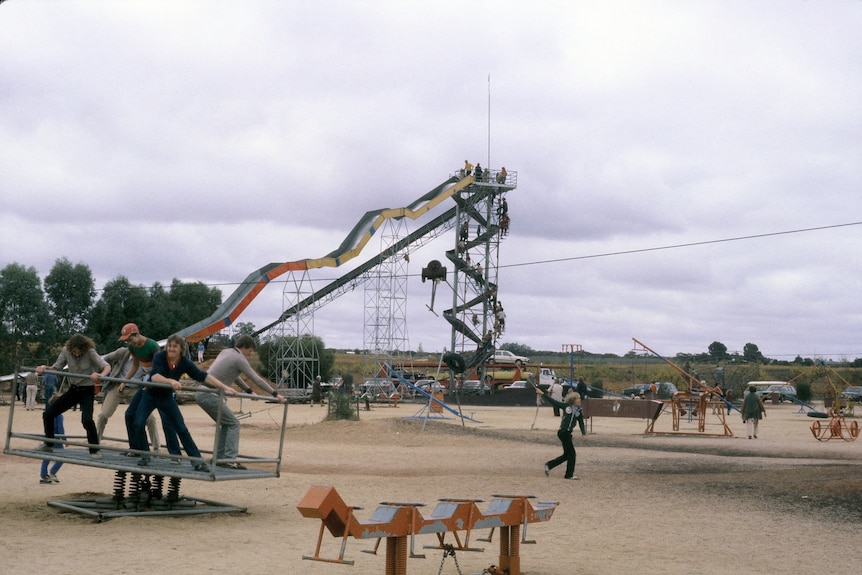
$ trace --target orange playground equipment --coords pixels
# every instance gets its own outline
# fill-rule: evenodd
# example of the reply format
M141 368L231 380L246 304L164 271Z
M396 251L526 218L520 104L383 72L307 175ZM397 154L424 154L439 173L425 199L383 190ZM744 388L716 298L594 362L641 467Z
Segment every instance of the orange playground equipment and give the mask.
M412 558L425 557L414 552L414 537L421 534L435 534L438 544L424 548L443 550L443 559L457 551L482 551L469 545L473 530L489 528L491 532L488 538L479 540L491 542L494 528L499 528L499 563L488 568L485 572L520 575L520 544L536 542L526 540L527 524L549 521L559 502L539 501L534 506L530 500L535 497L520 495L495 495L484 513L476 506L483 500L471 499L440 499L431 514L426 516L420 512L423 503L382 502L368 520L359 520L353 512L362 508L346 504L333 486L311 486L297 506L303 517L321 520L316 548L313 555L304 555L303 559L353 565L353 561L343 559L348 537L359 539L377 539L374 548L368 551L375 554L382 539L386 539L385 575L406 575L407 554ZM334 537L342 539L338 558L325 558L320 555L325 529ZM450 532L455 543L446 543L446 537Z
M815 438L819 441L826 441L838 438L848 441L854 441L859 435L859 429L858 422L853 421L848 424L844 416L835 409L830 409L829 414L831 418L827 425L822 425L819 420L815 420L812 424L810 428Z
M635 338L632 338L635 345L635 351L642 350L650 353L661 359L681 375L690 390L675 393L670 400L672 410L673 426L673 433L685 434L692 432L680 431L680 422L685 421L696 424L696 434L729 437L733 437L733 433L726 421L725 408L739 410L725 399L721 390L717 387L708 386L705 382L699 380L669 360L665 358ZM716 419L721 431L717 433L706 433L707 417L710 413Z
M701 435L710 435L732 437L733 433L727 423L725 415L726 402L721 399L717 399L715 394L707 392L694 393L690 392L676 392L671 399L673 428L674 432L680 432L680 422L687 418L693 422L696 418L697 433ZM716 419L721 428L721 433L706 433L707 418L710 413Z

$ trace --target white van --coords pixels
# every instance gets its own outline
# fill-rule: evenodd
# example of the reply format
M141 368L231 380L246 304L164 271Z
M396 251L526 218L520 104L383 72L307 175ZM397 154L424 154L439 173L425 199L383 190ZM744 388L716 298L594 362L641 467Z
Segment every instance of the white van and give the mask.
M748 392L749 388L753 386L758 396L763 397L768 389L772 386L786 385L787 382L783 381L749 381L745 386L743 393Z

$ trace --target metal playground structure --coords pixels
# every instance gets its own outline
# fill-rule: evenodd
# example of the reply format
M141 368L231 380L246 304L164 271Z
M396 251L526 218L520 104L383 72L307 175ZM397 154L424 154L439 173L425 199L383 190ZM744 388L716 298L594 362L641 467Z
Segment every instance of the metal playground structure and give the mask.
M739 410L725 399L723 392L717 387L708 386L705 382L699 380L669 360L665 358L635 338L633 338L635 350L639 349L650 353L661 359L681 375L689 387L689 391L679 391L670 398L673 433L685 434L710 435L716 436L733 437L733 433L726 421L725 411L729 409ZM709 418L716 420L721 431L717 433L706 433ZM696 423L696 432L681 431L681 422Z
M307 560L353 565L353 561L344 559L348 538L376 540L374 547L367 552L376 554L381 541L385 539L385 575L407 575L407 558L425 558L415 551L415 536L425 534L434 534L438 544L424 548L444 551L440 571L447 556L455 556L455 551L483 551L471 545L472 532L482 529L491 529L489 537L478 541L491 542L494 529L499 530L499 564L490 566L485 572L497 575L521 575L521 545L536 542L527 539L528 524L549 521L559 503L555 501L538 501L534 506L531 495L495 495L484 511L479 509L480 499L440 499L430 514L424 515L420 510L426 504L413 502L381 502L368 520L358 519L354 512L363 508L346 504L339 493L332 486L311 486L297 507L303 517L321 520L314 554L302 556ZM321 551L326 530L341 541L337 557L323 558ZM451 533L454 543L447 543L447 536Z
M110 496L72 500L50 500L47 505L90 516L100 521L125 516L188 515L245 511L245 508L180 494L183 479L208 482L276 478L280 476L288 404L274 406L282 409L281 431L276 453L270 456L240 455L236 460L219 460L217 456L219 434L215 433L213 450L200 449L210 470L197 472L193 466L200 461L183 455L169 454L163 445L159 451L141 451L129 449L127 439L104 437L98 445L88 444L86 439L71 435L50 439L43 435L43 430L16 430L15 417L16 402L13 394L10 410L3 453L17 456L113 470L114 478ZM224 391L203 387L183 387L184 391L217 393L224 401ZM103 381L138 384L142 382L122 378L102 377ZM239 397L272 402L272 397L239 393ZM43 442L54 446L53 452L48 453L37 449ZM245 469L222 467L218 463L241 463ZM143 455L151 458L148 466L137 465ZM45 370L59 376L90 376ZM98 449L101 457L95 460L89 453L92 448ZM33 367L20 367L19 371L34 371ZM171 387L148 382L150 386ZM214 428L219 428L220 418Z
M505 194L517 187L517 172L503 169L470 173L461 169L405 207L374 210L365 213L336 249L322 257L269 264L251 273L212 315L178 332L192 343L229 328L263 289L282 275L287 275L282 314L277 320L253 334L279 343L271 364L279 388L305 388L319 373L319 353L301 346L302 337L313 334L313 311L362 284L373 286L366 292L365 342L383 361L398 353L407 341L404 308L406 265L412 252L448 231L458 229L446 256L454 269L450 279L442 265L430 279L434 287L445 281L452 289L452 305L441 313L451 329L452 351L472 352L471 364L481 364L493 354L495 344L503 329L502 308L497 296L497 274L500 242L508 234L509 218ZM191 458L166 454L165 449L149 454L152 463L146 468L137 465L136 457L143 453L128 449L126 439L104 437L97 447L74 435L48 440L41 430L17 430L12 399L4 449L5 454L114 470L115 476L111 498L85 501L53 501L48 504L104 519L126 515L210 513L239 510L233 506L180 495L181 480L216 481L279 477L287 412L285 403L276 455L267 457L244 455L237 460L249 469L218 467L218 433L211 451L202 452L212 468L206 472L193 470ZM312 287L309 270L339 267L359 256L375 234L384 239L381 251L318 290ZM427 221L411 233L404 230L403 222L427 217ZM455 205L432 218L430 212L451 198ZM35 442L64 447L48 453L35 449ZM219 393L208 388L184 387L184 391ZM103 453L100 459L91 458L88 451L96 447ZM271 401L269 397L239 394L243 398ZM33 367L17 367L14 381L18 381L18 373ZM121 378L104 378L105 381L126 382ZM59 376L80 375L56 371ZM441 407L429 397L429 406Z

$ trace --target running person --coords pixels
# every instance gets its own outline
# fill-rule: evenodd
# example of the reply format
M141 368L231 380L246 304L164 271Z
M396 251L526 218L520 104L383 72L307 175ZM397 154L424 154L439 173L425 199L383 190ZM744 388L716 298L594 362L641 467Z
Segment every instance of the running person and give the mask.
M544 472L547 477L551 470L564 462L566 463L565 479L577 480L579 478L574 475L576 460L576 452L573 444L572 435L575 425L579 425L583 440L586 440L586 432L580 397L577 392L571 391L566 395L563 402L559 402L548 396L536 385L536 392L544 397L554 406L563 410L563 415L557 435L563 447L563 454L547 462L544 467Z

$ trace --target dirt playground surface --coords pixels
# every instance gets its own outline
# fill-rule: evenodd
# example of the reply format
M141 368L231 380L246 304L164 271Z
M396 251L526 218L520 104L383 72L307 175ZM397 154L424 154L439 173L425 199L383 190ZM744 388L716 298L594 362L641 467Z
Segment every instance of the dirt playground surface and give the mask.
M537 544L521 546L521 572L531 575L606 574L852 574L862 572L862 440L817 442L809 429L813 420L791 405L769 406L757 439L748 440L738 413L728 418L736 437L644 435L645 420L594 418L585 443L576 435L578 481L564 481L559 467L546 479L542 465L561 451L555 433L558 422L550 409L469 406L464 412L482 423L462 422L455 418L422 420L420 405L405 404L362 411L360 422L324 422L325 407L291 404L280 478L214 482L183 480L181 494L247 507L247 512L176 517L123 517L102 522L47 506L46 501L111 493L114 474L108 470L66 464L59 474L60 484L40 485L37 460L0 454L0 572L18 575L81 573L92 575L147 574L311 574L366 575L385 573L385 543L377 555L362 553L373 546L373 540L348 540L345 557L355 562L354 567L302 560L303 554L313 554L320 522L302 517L295 507L311 485L333 485L349 504L363 507L356 516L367 520L380 501L425 502L429 512L439 497L490 499L494 493L535 495L538 499L560 501L551 521L529 525L528 536ZM271 456L277 452L282 411L268 404L245 402L241 407L252 415L242 420L241 451L244 455ZM498 543L477 543L478 533L470 540L485 552L456 552L462 574L479 573L498 562ZM407 560L410 574L438 574L443 552L421 548L436 543L434 535L418 536L415 545L427 558ZM211 448L214 424L196 405L181 408L198 445ZM14 431L40 433L41 411L27 412L16 405ZM69 434L82 434L78 412L68 412L65 424ZM327 535L320 554L337 557L340 541ZM105 435L124 436L120 411L110 421ZM656 431L670 431L670 413L659 417ZM442 574L459 573L451 556L443 563ZM0 408L0 423L6 430L9 406Z

